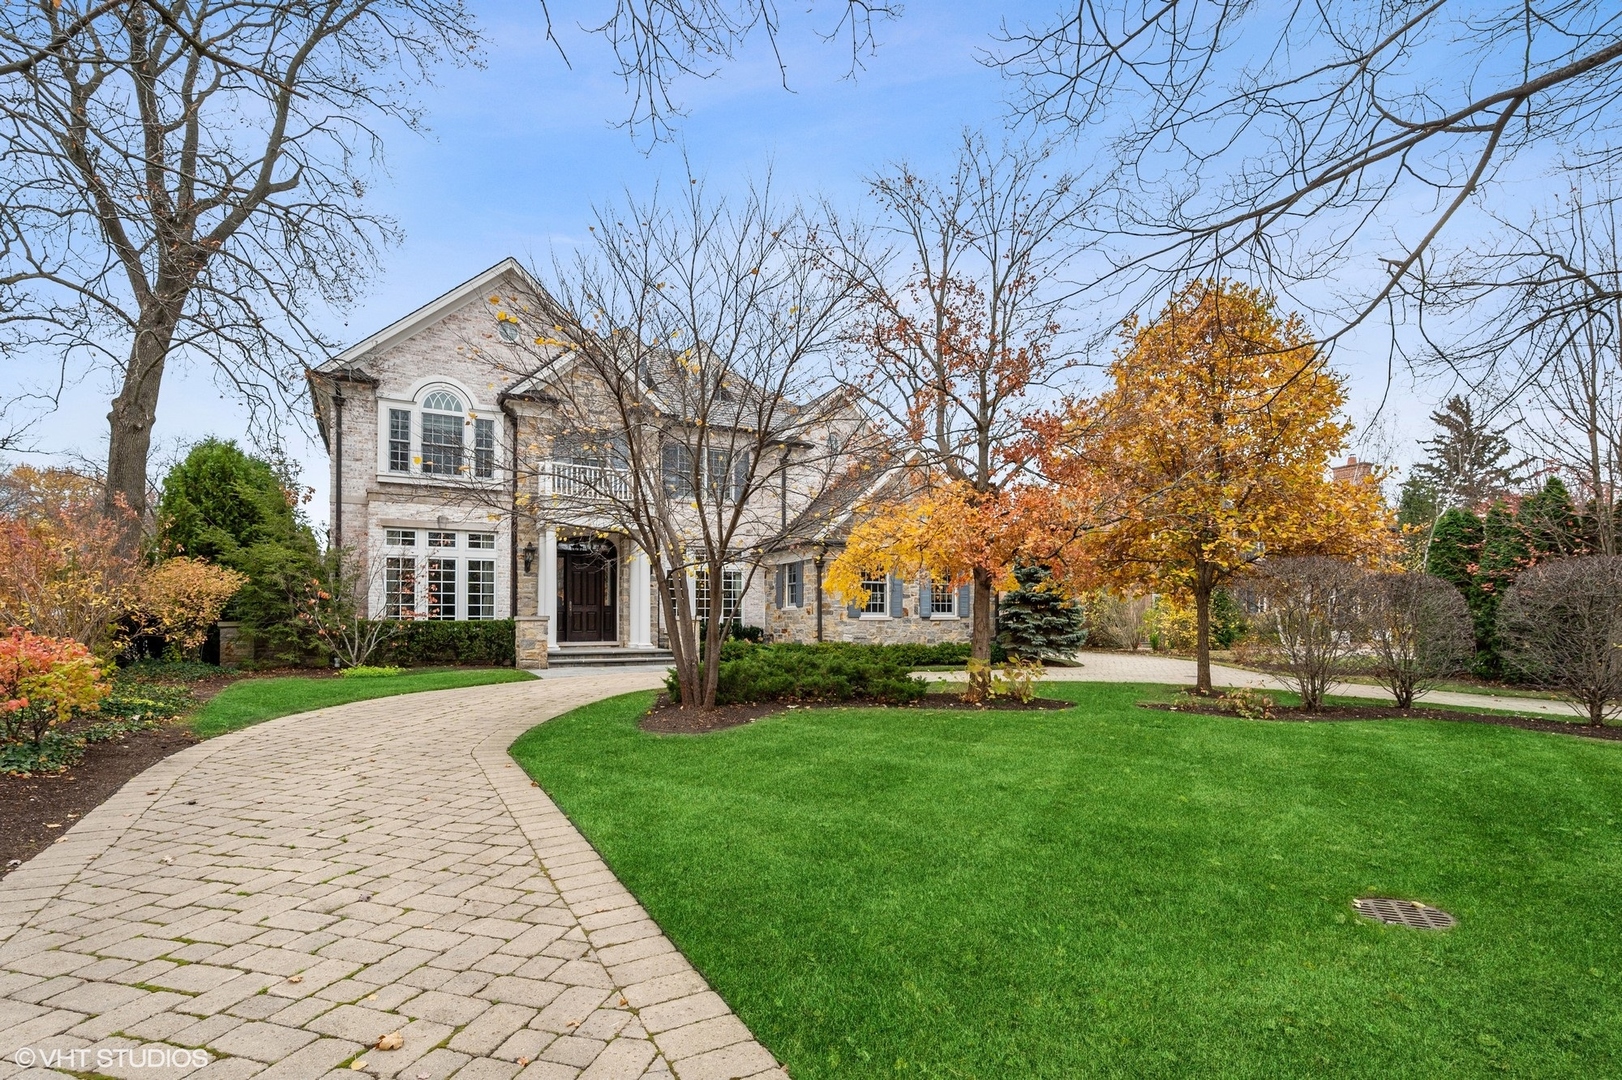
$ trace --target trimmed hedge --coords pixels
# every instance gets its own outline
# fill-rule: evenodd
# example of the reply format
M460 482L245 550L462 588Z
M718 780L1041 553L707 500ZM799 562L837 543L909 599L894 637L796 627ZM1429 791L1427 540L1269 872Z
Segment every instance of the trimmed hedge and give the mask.
M896 647L840 643L755 645L747 642L727 642L722 649L716 704L723 705L784 701L836 701L861 700L894 705L918 700L927 690L924 682L909 675L914 663L906 657L887 651ZM666 687L673 701L681 698L673 671L666 675Z
M443 664L487 666L513 666L515 658L515 630L513 620L421 620L407 623L401 633L382 646L373 660L375 666Z
M910 643L878 644L847 642L825 642L801 646L833 651L844 650L880 658L886 662L899 664L910 668L933 667L961 667L970 659L971 647L967 642L953 642L933 644ZM761 647L747 641L731 640L722 643L722 661L740 658L751 649Z

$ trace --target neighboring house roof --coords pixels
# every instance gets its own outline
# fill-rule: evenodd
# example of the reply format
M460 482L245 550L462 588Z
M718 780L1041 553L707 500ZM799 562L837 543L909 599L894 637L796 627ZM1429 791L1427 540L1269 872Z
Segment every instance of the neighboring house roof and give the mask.
M836 479L814 497L789 525L780 543L773 546L777 550L810 544L842 544L858 514L866 510L871 503L902 483L906 472L903 466L882 463L875 466L853 469Z

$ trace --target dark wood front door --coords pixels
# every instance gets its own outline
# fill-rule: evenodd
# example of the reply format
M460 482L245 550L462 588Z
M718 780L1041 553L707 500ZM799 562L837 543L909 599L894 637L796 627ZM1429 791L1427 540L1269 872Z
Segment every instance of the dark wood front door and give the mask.
M612 599L610 588L612 561L595 554L585 555L569 554L564 556L564 574L565 640L572 642L610 641L613 637Z

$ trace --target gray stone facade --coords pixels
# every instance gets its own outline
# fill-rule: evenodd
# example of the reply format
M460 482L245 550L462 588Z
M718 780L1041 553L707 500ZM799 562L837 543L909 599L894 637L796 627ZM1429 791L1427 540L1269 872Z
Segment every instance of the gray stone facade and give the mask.
M920 579L891 579L882 614L855 610L850 602L829 590L822 590L821 641L932 644L970 641L973 621L968 616L966 591L953 590L950 613L933 612L933 591ZM771 641L818 641L817 569L814 554L807 558L787 559L762 568L766 594L764 628ZM802 602L796 605L788 585L792 566L799 566ZM921 612L921 602L927 602L932 610ZM831 561L834 552L824 556L824 566ZM777 583L780 578L785 580L781 590Z

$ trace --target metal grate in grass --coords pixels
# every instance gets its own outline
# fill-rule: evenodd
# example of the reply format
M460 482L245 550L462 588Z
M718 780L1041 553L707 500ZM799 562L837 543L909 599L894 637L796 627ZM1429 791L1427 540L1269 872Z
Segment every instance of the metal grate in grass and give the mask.
M1424 930L1445 930L1457 925L1457 919L1452 915L1440 909L1415 901L1381 897L1366 897L1353 900L1353 907L1361 915L1389 924Z

